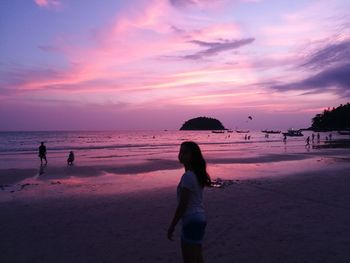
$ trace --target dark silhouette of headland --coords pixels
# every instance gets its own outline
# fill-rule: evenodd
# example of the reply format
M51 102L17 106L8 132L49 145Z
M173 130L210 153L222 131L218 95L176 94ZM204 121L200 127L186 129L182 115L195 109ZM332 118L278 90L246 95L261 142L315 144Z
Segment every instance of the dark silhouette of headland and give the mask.
M323 113L317 114L312 120L312 125L309 129L316 131L349 130L350 130L350 106L349 102L345 105L341 105L336 108L331 109L329 108L323 111Z
M181 130L226 130L226 129L220 121L214 118L206 117L198 117L186 121L182 126L180 129Z

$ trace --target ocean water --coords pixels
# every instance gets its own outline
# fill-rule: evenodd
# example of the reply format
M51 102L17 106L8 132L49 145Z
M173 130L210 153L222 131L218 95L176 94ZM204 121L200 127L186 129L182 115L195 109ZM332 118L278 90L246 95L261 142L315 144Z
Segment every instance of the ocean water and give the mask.
M265 134L259 131L249 132L250 140L245 140L245 134L235 133L221 133L217 134L210 131L46 131L44 132L0 132L0 169L36 167L39 161L38 154L38 148L42 140L47 148L47 157L50 164L58 166L65 164L69 151L74 151L76 159L75 163L80 165L124 164L140 163L152 159L163 159L176 160L179 147L182 141L191 140L197 142L201 147L205 158L246 157L256 157L266 153L281 153L303 151L306 137L312 133L306 130L303 137L288 137L287 143L283 143L283 134L270 134L269 138L265 138ZM320 134L322 142L329 133ZM337 135L333 132L333 138L337 139Z

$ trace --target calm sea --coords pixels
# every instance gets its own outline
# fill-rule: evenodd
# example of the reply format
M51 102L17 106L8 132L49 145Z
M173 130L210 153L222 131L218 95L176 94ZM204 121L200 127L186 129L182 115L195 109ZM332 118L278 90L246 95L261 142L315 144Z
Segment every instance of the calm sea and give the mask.
M296 150L305 144L306 136L310 135L310 132L304 132L305 137L288 138L287 144L282 143L282 134L270 134L269 138L265 138L265 134L258 131L248 133L251 139L245 140L245 134L234 133L228 133L216 134L209 131L47 131L43 132L0 132L0 169L25 167L29 167L33 164L37 165L38 161L38 148L41 141L45 142L47 149L47 156L50 163L56 165L65 164L69 151L74 151L76 158L76 163L94 165L114 162L135 163L150 159L176 159L179 146L182 141L189 140L196 141L201 147L206 157L214 157L218 158L229 155L240 156L255 156L267 151L276 153Z

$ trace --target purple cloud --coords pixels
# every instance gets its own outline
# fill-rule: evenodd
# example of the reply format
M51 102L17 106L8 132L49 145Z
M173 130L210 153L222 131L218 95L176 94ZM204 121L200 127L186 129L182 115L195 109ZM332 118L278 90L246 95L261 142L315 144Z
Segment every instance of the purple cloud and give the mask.
M38 48L43 51L46 52L54 52L63 53L64 51L64 49L60 47L51 45L39 45Z
M37 4L39 7L44 8L56 8L60 7L61 3L59 0L34 0L35 4Z
M221 52L232 50L243 46L251 43L256 39L252 38L245 38L247 39L231 40L224 40L217 42L207 42L196 40L191 41L191 43L193 43L203 47L206 47L207 49L196 53L191 55L187 55L182 58L189 59L193 59L195 60L204 58L204 57L216 55Z
M279 91L300 90L306 91L303 95L315 94L327 91L337 94L344 97L350 97L350 40L346 40L342 42L329 44L312 52L305 62L301 63L298 69L307 70L310 72L310 76L299 81L291 83L271 85L271 88Z
M21 66L17 66L13 65L5 69L0 70L0 92L3 94L15 94L20 87L28 83L33 82L40 80L43 81L53 79L59 79L63 77L65 73L55 70L51 69L33 68L31 69L25 68Z
M313 52L306 62L300 65L311 69L321 69L335 64L339 65L341 63L348 63L350 59L350 41L349 40L338 43L334 43Z
M330 91L340 95L344 97L350 97L350 63L342 64L322 71L310 77L305 79L298 82L291 83L271 86L271 88L280 91L299 90L303 90L308 91L303 94L313 94L320 93L326 91Z
M169 0L172 5L176 7L188 6L189 5L196 5L200 2L208 2L208 3L213 0Z

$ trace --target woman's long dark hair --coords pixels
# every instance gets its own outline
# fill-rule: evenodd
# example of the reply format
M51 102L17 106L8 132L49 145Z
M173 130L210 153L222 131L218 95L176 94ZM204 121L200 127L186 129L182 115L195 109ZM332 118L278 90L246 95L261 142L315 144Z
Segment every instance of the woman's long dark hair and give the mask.
M191 154L191 166L193 170L193 171L196 175L199 182L202 187L207 186L209 187L211 184L211 180L209 175L206 170L206 162L199 147L197 143L191 141L187 141L180 144L190 150Z

